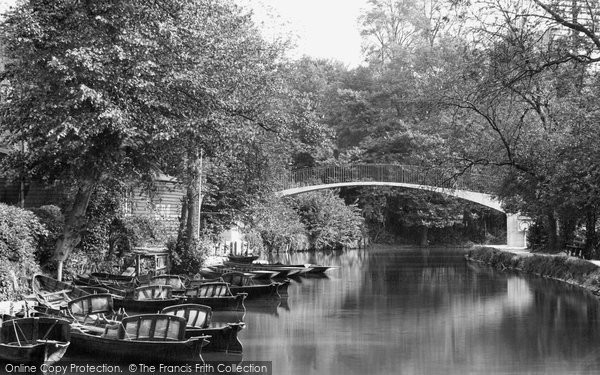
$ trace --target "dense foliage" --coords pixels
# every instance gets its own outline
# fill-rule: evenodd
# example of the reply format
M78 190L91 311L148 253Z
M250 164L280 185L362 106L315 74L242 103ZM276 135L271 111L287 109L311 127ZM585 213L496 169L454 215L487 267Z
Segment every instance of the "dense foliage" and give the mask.
M94 229L88 219L95 207L89 207L95 191L127 181L151 180L150 176L159 168L180 180L187 190L182 215L183 223L179 242L187 246L198 242L198 197L202 177L201 162L204 157L211 169L203 190L208 208L231 212L215 225L216 229L235 221L256 198L272 187L271 180L280 166L287 163L290 152L320 138L320 127L311 119L310 110L283 81L284 62L280 59L286 43L269 43L263 40L247 12L230 2L207 0L194 2L175 0L157 2L71 1L62 0L53 2L30 0L21 3L4 18L0 30L8 63L4 75L7 84L2 103L1 131L9 135L12 142L26 145L5 158L4 167L26 178L36 178L48 182L63 181L77 188L65 206L63 233L59 236L54 256L59 262L59 274L62 263L86 236L86 246L102 247L91 238L96 231L106 237L106 222Z
M29 281L35 272L39 272L39 267L36 258L36 252L39 245L47 237L48 232L32 212L0 203L0 300L14 300L30 291Z
M596 32L597 3L583 9L576 2L531 0L414 0L369 0L359 23L364 42L365 65L351 69L338 62L303 58L293 62L285 58L286 41L266 42L248 12L231 2L170 0L159 2L28 0L7 14L0 29L8 60L2 94L0 131L21 146L1 161L4 174L74 187L61 212L46 207L36 212L51 232L36 254L46 269L55 242L53 258L63 262L75 250L75 263L110 258L148 240L164 243L168 236L149 218L123 218L119 210L123 182L152 185L152 175L159 170L177 178L185 190L178 237L170 246L178 271L195 268L209 249L208 238L234 223L243 222L255 248L297 250L335 248L349 245L367 232L376 241L409 241L422 244L450 241L501 242L502 214L433 193L376 188L345 188L340 191L313 193L282 200L272 196L287 169L335 164L380 163L441 167L457 176L466 172L484 173L500 181L495 192L503 200L506 211L530 216L533 222L530 241L556 252L578 238L585 240L585 256L593 256L598 244L596 230L600 196L598 76L600 37Z
M305 227L297 213L287 202L279 198L273 197L261 202L251 209L253 213L252 220L252 227L259 233L267 251L271 251L292 250L290 251L307 250L310 246Z
M311 248L319 250L328 249L339 249L348 246L354 245L363 235L363 225L364 221L359 208L354 205L347 205L344 200L334 193L330 191L324 191L322 192L313 192L302 194L294 198L291 204L297 212L301 222L304 224Z
M471 1L425 0L412 1L370 0L360 20L365 50L366 66L346 70L331 62L302 60L297 63L297 87L305 92L323 121L336 132L336 149L332 161L329 155L311 160L312 164L365 162L442 166L458 175L464 172L484 173L502 180L495 193L504 201L506 211L527 215L543 229L543 236L534 239L547 250L558 251L578 237L586 241L586 256L593 255L597 244L596 232L600 186L598 136L598 50L600 46L596 20L598 4L582 6L577 2L530 0ZM402 193L401 207L389 210L389 193L367 188L361 193L350 191L347 201L358 198L373 236L381 237L383 224L400 221L424 224L422 228L456 224L465 209L451 200L430 199L421 194Z

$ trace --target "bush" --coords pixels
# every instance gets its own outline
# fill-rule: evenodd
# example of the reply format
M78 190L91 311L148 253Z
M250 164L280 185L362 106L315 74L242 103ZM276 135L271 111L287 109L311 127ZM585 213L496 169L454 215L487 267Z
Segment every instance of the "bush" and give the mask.
M29 281L33 274L40 271L36 259L36 250L39 244L47 236L48 232L32 212L0 203L0 300L13 300L19 298L19 296L30 292Z
M64 223L64 217L59 207L52 205L46 205L32 210L42 224L48 232L48 235L42 238L39 243L36 253L36 258L42 269L48 272L56 270L56 265L52 260L55 250L56 242L63 231Z
M196 243L190 244L189 248L184 245L185 241L180 241L172 240L167 243L167 247L171 262L171 274L196 275L204 263L205 256L214 248L214 242L204 237Z
M292 200L292 205L298 213L302 222L306 228L311 245L316 250L341 248L345 246L349 246L362 237L364 229L364 219L359 208L353 205L346 205L345 201L331 191L324 191L322 192L313 192L300 195Z
M251 226L260 236L267 251L277 251L286 249L293 250L306 250L308 245L306 228L302 223L298 214L294 209L279 198L272 197L251 208L253 220Z
M244 239L248 245L248 252L255 254L264 254L265 250L262 237L259 231L255 229L249 229L244 231Z
M167 240L166 228L161 221L149 216L136 217L138 216L123 217L121 206L122 200L122 188L117 185L97 185L91 198L86 214L86 225L82 235L81 242L65 262L64 267L65 276L85 272L92 264L95 270L108 272L112 272L117 267L121 265L123 256L136 246L164 246Z
M135 247L144 246L152 247L157 246L164 246L169 239L168 231L164 223L161 221L149 216L131 216L123 218L116 218L111 225L109 239L109 255L113 255L121 256Z
M567 281L573 280L580 284L584 283L589 277L589 275L599 270L598 266L588 261L580 259L565 256L545 255L519 255L509 252L497 250L498 249L480 247L474 249L469 252L469 258L486 263L496 268L502 269L506 268L519 269L526 273L549 277Z

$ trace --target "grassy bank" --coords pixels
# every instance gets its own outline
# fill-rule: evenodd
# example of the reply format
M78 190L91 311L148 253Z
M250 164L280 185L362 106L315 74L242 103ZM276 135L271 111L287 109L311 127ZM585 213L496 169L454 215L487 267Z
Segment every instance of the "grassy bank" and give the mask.
M484 263L501 270L508 269L512 269L535 275L552 278L583 287L591 291L595 294L600 295L600 267L588 261L577 258L569 257L562 255L522 254L517 254L510 252L487 247L476 247L468 252L467 257L468 260Z

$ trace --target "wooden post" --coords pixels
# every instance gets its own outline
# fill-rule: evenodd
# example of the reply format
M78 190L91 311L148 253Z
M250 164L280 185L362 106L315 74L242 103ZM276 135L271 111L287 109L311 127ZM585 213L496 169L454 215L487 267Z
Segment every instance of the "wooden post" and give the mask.
M138 276L139 277L141 273L141 254L136 254L136 261L135 270L136 276Z
M62 281L63 269L63 260L58 260L57 269L57 279L58 281Z
M203 149L201 149L200 152L199 178L198 181L198 207L197 228L197 238L200 239L201 217L202 194L202 185L203 163Z

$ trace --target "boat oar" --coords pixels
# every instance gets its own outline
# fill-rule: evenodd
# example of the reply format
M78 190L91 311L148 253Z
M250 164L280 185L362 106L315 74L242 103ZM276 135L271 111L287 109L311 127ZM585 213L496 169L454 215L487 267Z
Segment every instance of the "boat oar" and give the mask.
M54 322L44 335L41 340L46 340L47 337L57 324L58 322L58 320L55 320Z
M16 321L13 320L13 327L17 342L20 348L23 345L21 344L17 330L17 325ZM20 331L20 328L19 329Z

